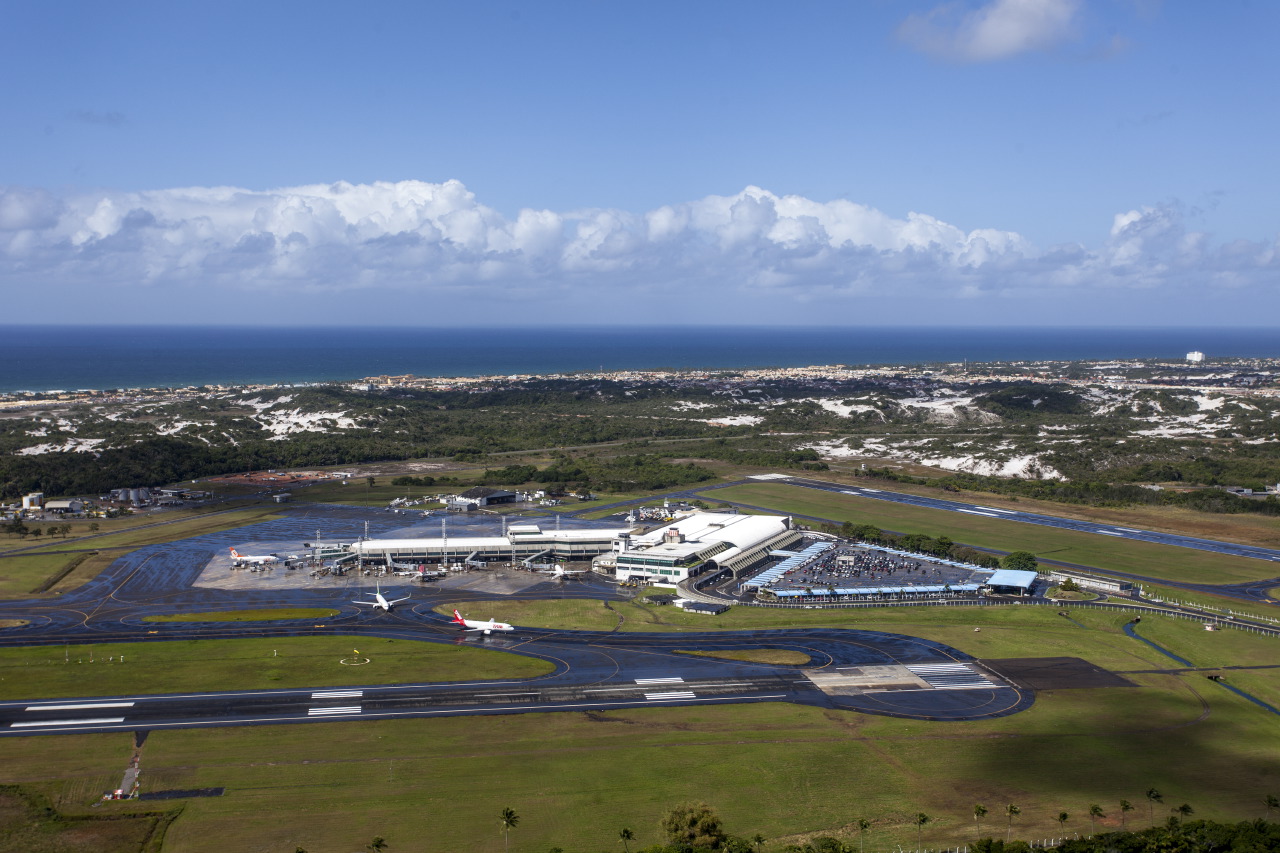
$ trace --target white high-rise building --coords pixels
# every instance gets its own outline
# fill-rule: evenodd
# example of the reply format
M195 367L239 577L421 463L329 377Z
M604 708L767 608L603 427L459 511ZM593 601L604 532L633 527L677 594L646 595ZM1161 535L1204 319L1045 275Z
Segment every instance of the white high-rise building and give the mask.
M1186 360L1191 363L1196 364L1202 363L1205 357L1203 352L1197 351L1191 351L1186 354Z

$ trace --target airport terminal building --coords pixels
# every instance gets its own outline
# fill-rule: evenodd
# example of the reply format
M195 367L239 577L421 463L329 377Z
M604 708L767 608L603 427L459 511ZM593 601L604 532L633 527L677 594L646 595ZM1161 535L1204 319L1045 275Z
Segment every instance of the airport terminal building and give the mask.
M418 564L451 564L556 560L592 561L594 569L615 573L619 579L641 579L672 585L699 573L728 569L739 575L802 539L789 517L699 512L646 533L634 535L631 527L544 530L537 524L510 525L501 536L468 536L403 539L366 539L345 546L341 559Z
M619 578L642 578L662 584L676 584L694 575L727 569L738 575L761 563L774 553L800 541L802 534L793 528L791 517L700 512L679 520L645 534L626 538L611 554L596 560L596 566L613 569Z
M391 561L409 563L515 562L548 559L586 560L611 550L619 539L630 533L629 528L607 528L543 530L538 524L521 524L508 526L506 536L449 536L407 539L371 539L358 541L347 546L345 559L357 558L377 562Z

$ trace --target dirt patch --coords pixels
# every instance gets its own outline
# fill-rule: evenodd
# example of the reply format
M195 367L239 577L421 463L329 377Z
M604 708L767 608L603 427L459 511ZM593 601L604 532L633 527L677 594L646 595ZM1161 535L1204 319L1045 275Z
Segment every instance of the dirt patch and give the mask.
M1134 683L1118 675L1080 658L1068 657L1046 657L981 660L977 663L1022 688L1037 691L1110 687L1135 687Z

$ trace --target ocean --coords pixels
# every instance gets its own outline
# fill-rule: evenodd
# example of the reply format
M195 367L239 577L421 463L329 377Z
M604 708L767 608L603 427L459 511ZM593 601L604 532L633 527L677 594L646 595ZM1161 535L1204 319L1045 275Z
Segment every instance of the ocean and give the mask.
M564 373L577 371L670 368L740 368L834 364L856 365L1039 360L1179 359L1195 349L1209 357L1280 357L1280 328L865 327L645 327L411 328L102 327L51 326L0 326L0 392L165 387L214 384L297 383L353 380L378 375L455 376Z

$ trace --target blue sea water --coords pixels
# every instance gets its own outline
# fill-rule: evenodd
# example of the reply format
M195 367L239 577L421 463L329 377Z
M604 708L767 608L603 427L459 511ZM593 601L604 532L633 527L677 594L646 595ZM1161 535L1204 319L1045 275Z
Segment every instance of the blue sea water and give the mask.
M1193 349L1210 357L1280 357L1280 329L1273 328L851 327L706 327L321 328L0 326L0 391L176 387L206 384L291 383L352 380L375 375L463 376L659 368L739 368L825 364L919 364L956 361L1095 360L1130 358L1180 358Z

